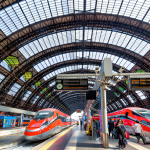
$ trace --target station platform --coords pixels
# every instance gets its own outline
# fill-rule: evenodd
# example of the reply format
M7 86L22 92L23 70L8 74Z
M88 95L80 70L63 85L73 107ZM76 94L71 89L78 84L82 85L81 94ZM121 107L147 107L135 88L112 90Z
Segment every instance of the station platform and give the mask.
M1 128L0 131L0 137L6 136L18 133L24 132L26 127L15 127L11 128Z
M91 138L91 137L86 135L86 131L82 130L83 129L79 126L76 126L76 125L70 128L65 130L54 137L51 138L45 141L32 149L33 150L38 150L36 149L43 150L99 150L97 149L102 150L104 149L96 140Z
M34 150L71 150L106 150L105 148L102 147L102 144L100 140L97 140L86 134L86 130L85 132L80 126L74 126L68 129L67 129L53 137L45 141L33 148L31 149ZM128 146L124 149L127 150L150 150L147 148L143 145L142 146L137 143L128 141ZM110 137L109 138L109 147L107 150L110 150L114 149L118 150L119 149L118 144L118 139L114 139Z
M74 126L65 129L61 132L58 134L52 136L47 139L46 139L39 141L26 141L24 138L24 136L23 132L21 133L0 137L0 149L7 148L11 148L7 150L11 150L36 150L106 150L106 149L102 147L102 144L100 139L98 140L87 135L82 126L82 129L81 126L74 125ZM125 149L126 150L150 150L150 144L148 144L144 145L141 139L140 143L137 143L137 140L135 136L130 135L130 138L128 139L128 143ZM113 139L112 137L108 137L109 142L109 146L107 150L117 150L119 149L118 144L118 139ZM13 147L13 148L11 147L12 145Z

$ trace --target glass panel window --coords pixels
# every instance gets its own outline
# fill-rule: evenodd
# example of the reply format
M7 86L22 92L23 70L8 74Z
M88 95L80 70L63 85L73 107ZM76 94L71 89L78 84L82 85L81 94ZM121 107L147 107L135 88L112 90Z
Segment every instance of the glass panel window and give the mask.
M130 103L134 103L134 102L133 98L129 95L127 95L128 99L132 102Z
M19 84L15 83L11 88L8 93L10 95L15 96L17 92L18 92L21 87Z
M33 98L33 104L36 102L39 97L40 96L37 96Z
M5 77L4 75L0 73L0 84Z
M32 92L31 91L27 91L24 96L23 99L24 100L26 101L31 94Z
M141 99L142 100L146 99L146 96L141 92L143 91L135 91L137 94Z
M11 71L10 67L9 66L4 59L0 64L2 67L9 71Z

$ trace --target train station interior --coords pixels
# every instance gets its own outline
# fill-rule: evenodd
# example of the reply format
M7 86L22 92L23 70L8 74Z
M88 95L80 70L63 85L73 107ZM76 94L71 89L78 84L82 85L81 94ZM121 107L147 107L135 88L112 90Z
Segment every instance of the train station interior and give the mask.
M0 150L104 150L117 150L121 149L128 150L150 150L150 0L0 0Z

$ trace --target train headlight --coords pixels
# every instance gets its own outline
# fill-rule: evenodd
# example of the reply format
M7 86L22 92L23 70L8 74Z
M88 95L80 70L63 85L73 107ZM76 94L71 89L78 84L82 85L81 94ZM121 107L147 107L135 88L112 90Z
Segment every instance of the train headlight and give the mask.
M42 124L40 128L42 129L46 127L50 124L50 121L47 121L43 124Z

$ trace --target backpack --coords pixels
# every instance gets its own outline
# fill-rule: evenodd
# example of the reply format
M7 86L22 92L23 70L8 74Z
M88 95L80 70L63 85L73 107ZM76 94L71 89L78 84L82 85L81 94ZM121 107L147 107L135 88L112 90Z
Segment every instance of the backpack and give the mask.
M141 126L138 124L136 124L135 134L136 133L141 133Z

